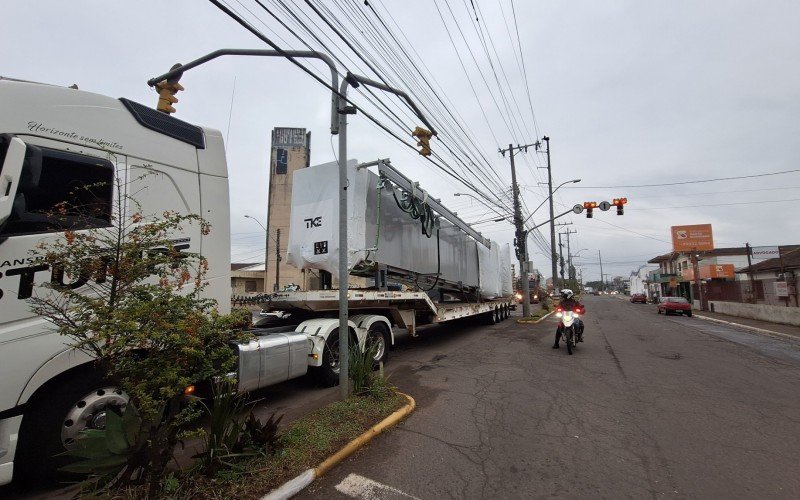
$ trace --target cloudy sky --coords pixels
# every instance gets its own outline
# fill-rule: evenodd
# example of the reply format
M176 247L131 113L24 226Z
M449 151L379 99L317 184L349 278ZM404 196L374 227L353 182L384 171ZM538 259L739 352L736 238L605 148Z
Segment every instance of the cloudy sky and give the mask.
M473 0L368 0L261 0L262 4L300 36L301 42L253 0L225 2L283 48L304 49L303 41L321 50L323 42L340 60L339 69L385 79L411 92L442 132L431 144L440 156L434 165L379 128L362 113L349 118L349 156L364 161L389 157L395 166L468 221L482 221L507 212L510 167L497 148L534 142L543 135L550 136L554 185L579 177L582 183L562 188L555 196L557 213L586 200L602 201L625 195L629 201L623 218L610 211L561 219L571 223L573 252L582 249L577 260L585 280L598 279L597 250L602 252L605 273L624 276L648 259L670 250L669 226L680 224L713 223L716 246L796 244L800 228L795 208L800 200L800 172L761 175L800 169L800 45L796 38L800 2L723 0L700 2ZM219 48L268 48L208 1L32 1L6 2L0 24L0 75L63 85L78 84L81 89L155 105L157 95L144 83L177 62L186 62ZM263 256L263 232L245 213L265 220L270 130L277 126L305 127L312 132L312 165L335 158L329 128L330 92L292 64L280 59L226 58L185 74L177 117L221 130L226 137L231 184L233 259L257 263ZM354 92L353 101L403 139L419 123L395 98ZM515 157L527 214L544 200L545 156L531 149ZM532 261L547 276L551 265L543 250L550 237L544 230L543 237L529 240ZM475 227L499 242L512 242L512 224L489 222ZM313 5L350 40L358 55L337 37L309 5ZM457 192L471 193L485 201L452 196ZM531 220L546 221L546 204ZM744 176L754 177L708 182L695 181ZM325 76L324 67L310 64L312 71ZM458 179L478 188L476 193Z

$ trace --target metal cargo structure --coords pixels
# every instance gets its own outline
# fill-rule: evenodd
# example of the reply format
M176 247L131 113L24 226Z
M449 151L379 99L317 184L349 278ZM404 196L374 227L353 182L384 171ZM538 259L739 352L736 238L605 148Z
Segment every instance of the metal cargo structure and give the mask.
M350 159L348 163L348 266L355 275L402 282L418 289L461 294L466 297L490 299L511 294L510 248L490 241L478 233L384 161L378 162L378 174ZM287 262L301 269L320 269L336 275L338 268L338 164L332 162L299 170L294 173Z

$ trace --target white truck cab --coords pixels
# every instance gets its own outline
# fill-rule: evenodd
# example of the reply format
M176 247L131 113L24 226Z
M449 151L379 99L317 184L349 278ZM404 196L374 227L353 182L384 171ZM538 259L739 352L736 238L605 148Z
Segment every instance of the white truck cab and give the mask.
M206 292L223 310L230 307L229 191L223 142L219 131L195 126L134 102L72 89L2 78L0 82L0 216L0 485L11 481L16 457L20 466L36 468L24 459L33 458L32 446L44 446L40 436L32 436L28 429L65 416L57 407L75 403L75 391L95 391L76 416L89 421L119 394L98 395L89 382L89 356L67 348L66 339L59 336L45 320L32 314L27 301L38 284L55 278L49 268L29 255L31 250L67 229L79 231L111 224L111 210L120 195L116 184L133 193L147 213L158 214L166 210L202 215L213 226L210 234L204 237L197 227L188 227L179 239L186 249L203 254L209 260L209 285ZM91 206L91 217L70 217L70 213L54 218L51 209L65 200L71 205ZM103 186L76 193L75 188L100 182ZM74 439L74 434L61 429L62 441Z

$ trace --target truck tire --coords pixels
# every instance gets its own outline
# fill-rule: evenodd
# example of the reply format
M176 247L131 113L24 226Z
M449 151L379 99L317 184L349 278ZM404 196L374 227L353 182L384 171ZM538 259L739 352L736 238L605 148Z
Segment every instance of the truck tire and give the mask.
M325 387L332 387L338 385L339 381L339 331L338 328L330 333L327 339L324 347L321 366L315 369L315 377L318 383Z
M89 428L101 429L105 427L105 412L112 408L119 412L123 410L129 398L123 391L84 371L58 381L40 393L36 394L29 404L23 418L16 452L13 479L28 483L50 483L56 481L73 481L81 477L59 471L61 467L73 462L75 458L57 455L66 451L73 443L81 430Z
M367 347L374 344L377 348L374 360L374 364L376 368L381 363L386 363L388 359L388 353L390 341L390 337L388 329L384 323L380 322L376 322L368 330L366 342Z
M318 383L325 387L332 387L339 384L339 329L335 328L329 335L326 341L322 359L322 365L314 370L314 375ZM355 345L358 341L355 335L351 333L349 340L349 346Z

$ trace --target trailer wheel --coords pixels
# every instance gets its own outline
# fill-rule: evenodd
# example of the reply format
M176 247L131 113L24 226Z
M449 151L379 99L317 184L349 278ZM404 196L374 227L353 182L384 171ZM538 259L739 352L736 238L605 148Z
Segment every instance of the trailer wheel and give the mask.
M503 316L503 320L508 319L510 316L508 305L503 305L502 308Z
M502 321L502 315L499 307L496 307L494 311L495 317L495 323L498 323Z
M388 354L390 339L389 332L385 324L381 322L375 322L369 329L367 334L366 343L367 348L374 347L376 350L373 360L376 368L381 363L385 364L388 359Z
M60 468L76 460L74 457L55 456L72 448L79 433L85 429L105 429L106 411L122 412L127 404L129 396L120 389L102 382L99 378L83 372L83 376L75 375L59 381L41 393L34 396L23 418L15 459L14 479L29 483L49 482L81 479L78 475L61 472Z

